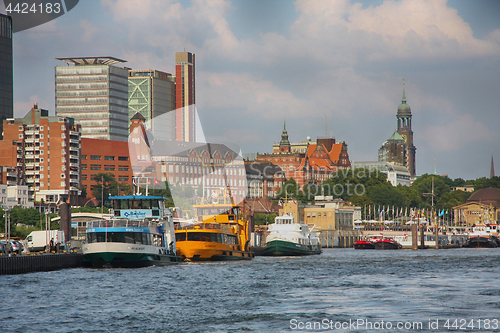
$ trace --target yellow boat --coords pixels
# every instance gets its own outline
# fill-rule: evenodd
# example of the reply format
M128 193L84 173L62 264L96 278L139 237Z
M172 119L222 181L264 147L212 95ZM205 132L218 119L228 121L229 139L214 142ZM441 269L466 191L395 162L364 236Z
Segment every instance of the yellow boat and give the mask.
M217 198L212 198L212 201L192 206L196 211L196 220L176 223L175 227L176 243L178 253L183 261L210 261L233 260L248 260L254 257L254 253L249 251L249 235L248 222L244 217L241 211L241 207L234 203L229 193L224 190L220 190Z

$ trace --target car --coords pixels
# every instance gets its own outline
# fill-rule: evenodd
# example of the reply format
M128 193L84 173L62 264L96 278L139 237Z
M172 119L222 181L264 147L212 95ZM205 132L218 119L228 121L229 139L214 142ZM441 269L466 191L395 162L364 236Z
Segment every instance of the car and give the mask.
M0 253L3 254L4 252L4 247L5 241L1 241L0 239Z
M23 249L23 245L19 241L15 240L11 240L11 252L14 253L21 254Z

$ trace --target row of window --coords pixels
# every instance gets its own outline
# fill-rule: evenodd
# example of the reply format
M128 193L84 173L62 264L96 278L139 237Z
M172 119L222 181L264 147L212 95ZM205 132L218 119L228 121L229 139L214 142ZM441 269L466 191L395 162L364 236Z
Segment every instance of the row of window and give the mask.
M90 159L93 160L101 160L102 155L90 155ZM118 156L118 161L128 161L129 159L129 157L125 156ZM115 160L116 156L104 156L104 160ZM87 155L81 155L81 159L87 159Z

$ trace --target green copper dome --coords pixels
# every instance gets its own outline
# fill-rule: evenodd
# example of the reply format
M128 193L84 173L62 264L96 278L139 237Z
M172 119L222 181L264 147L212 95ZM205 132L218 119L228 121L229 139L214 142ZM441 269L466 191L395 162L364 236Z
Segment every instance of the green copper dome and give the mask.
M399 105L397 115L398 117L411 116L411 109L409 105L407 104L406 103L405 93L404 82L403 85L403 92L402 103Z

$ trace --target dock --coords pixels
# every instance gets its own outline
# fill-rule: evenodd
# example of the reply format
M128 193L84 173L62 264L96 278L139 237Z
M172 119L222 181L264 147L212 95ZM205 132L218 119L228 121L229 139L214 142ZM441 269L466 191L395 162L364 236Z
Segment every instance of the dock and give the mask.
M45 253L43 254L35 254L4 256L0 256L0 275L15 274L21 274L35 272L60 270L61 269L83 267L83 254L79 253L67 253L59 254Z

